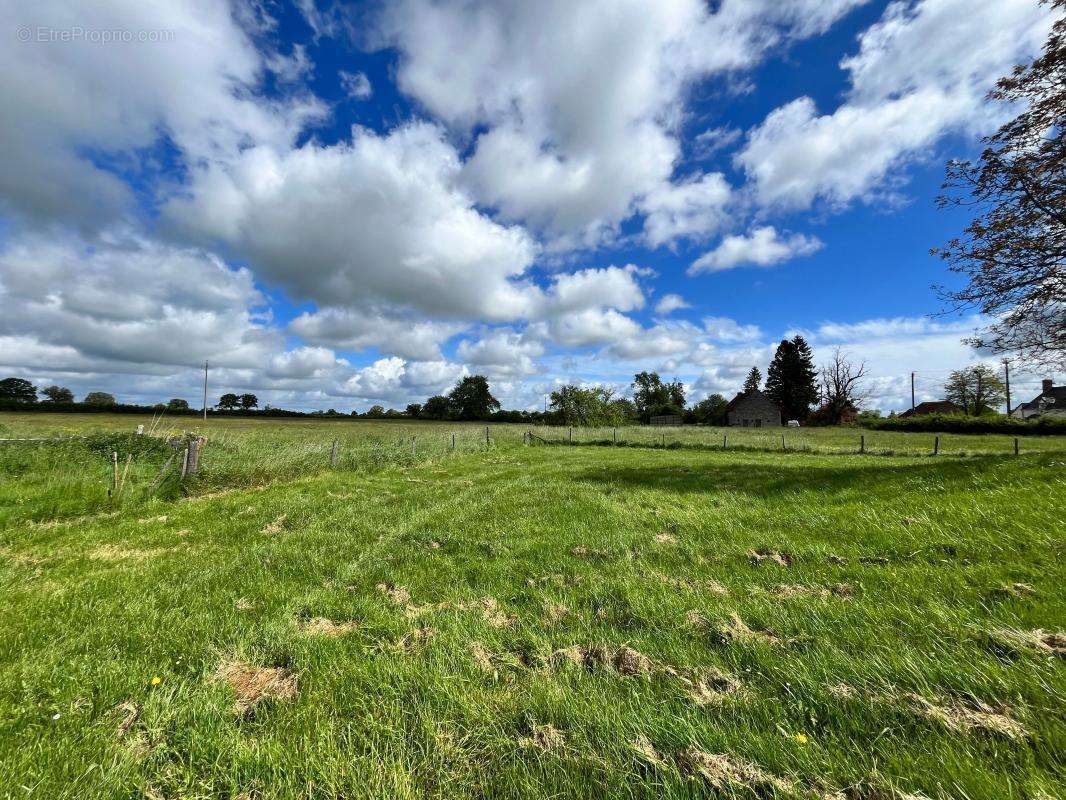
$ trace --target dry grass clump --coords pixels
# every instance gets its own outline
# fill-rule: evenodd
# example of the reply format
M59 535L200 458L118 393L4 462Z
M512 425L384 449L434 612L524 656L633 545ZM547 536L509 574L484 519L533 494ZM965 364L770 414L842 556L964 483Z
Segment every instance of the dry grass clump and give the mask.
M359 623L354 621L336 622L327 618L321 617L315 617L309 619L303 624L302 629L305 634L313 636L322 636L332 638L339 637L351 632L357 628Z
M781 644L781 640L777 635L768 630L758 630L750 628L735 612L730 614L729 620L717 626L717 634L723 643L728 644L738 643L743 644L759 643L773 645Z
M993 642L1015 652L1028 652L1066 657L1066 634L1038 629L1026 631L1013 628L1001 628L991 632Z
M421 626L411 630L394 643L393 648L398 651L408 653L417 651L423 649L428 643L437 633L436 629L428 626Z
M529 735L518 740L519 746L525 749L535 749L545 751L550 751L560 749L565 746L565 739L561 731L550 724L534 725Z
M692 677L680 677L681 682L686 688L686 693L698 706L717 706L741 696L743 692L742 684L733 676L715 668L711 668Z
M281 532L283 530L288 517L287 513L282 513L272 522L268 524L261 529L260 533L266 535L274 535Z
M757 792L776 792L789 793L793 791L794 785L791 781L774 775L751 763L735 756L723 754L713 754L694 747L689 747L677 755L677 762L683 773L692 778L702 778L719 791L734 791L741 789Z
M240 715L244 715L252 711L262 702L268 700L292 700L298 695L297 676L289 670L279 667L262 667L238 660L226 660L221 663L214 674L214 680L227 683L235 694L234 712Z
M993 593L1003 597L1018 598L1029 596L1035 596L1037 593L1031 585L1019 582L1012 582L996 588Z
M977 700L964 700L956 698L926 697L914 692L899 692L893 689L880 692L865 691L842 683L828 688L829 692L837 698L848 700L863 698L870 702L905 709L957 733L984 732L1015 740L1027 739L1030 735L1028 729L1012 715L1010 707L1004 704L993 706Z
M820 587L797 584L779 584L771 590L771 594L780 599L807 598L828 599L833 597L848 598L852 596L852 588L847 584L839 583L829 587Z
M750 563L757 566L761 565L765 562L769 562L784 567L788 567L792 565L794 559L791 555L774 550L763 548L757 548L759 549L749 550L747 554Z

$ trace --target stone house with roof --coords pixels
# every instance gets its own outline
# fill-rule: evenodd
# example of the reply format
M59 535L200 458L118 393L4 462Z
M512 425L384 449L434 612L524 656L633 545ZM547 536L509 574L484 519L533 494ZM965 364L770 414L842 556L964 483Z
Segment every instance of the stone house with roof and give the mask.
M738 393L727 406L726 410L727 422L728 426L751 427L780 427L782 423L782 412L779 406L772 401L762 392L756 389L745 392Z

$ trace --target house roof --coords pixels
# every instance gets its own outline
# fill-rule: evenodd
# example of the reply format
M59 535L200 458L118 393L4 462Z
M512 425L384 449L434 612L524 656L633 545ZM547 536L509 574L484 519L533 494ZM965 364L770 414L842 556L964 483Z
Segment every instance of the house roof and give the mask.
M739 393L727 404L726 411L732 411L743 400L760 398L777 407L777 404L775 403L761 391L757 389Z
M950 401L946 400L939 400L935 401L925 401L916 405L913 410L909 409L900 414L900 417L908 417L939 413L943 414L956 413L960 413L961 409L957 405Z
M1062 386L1054 386L1038 395L1032 400L1026 403L1022 403L1019 407L1028 410L1034 410L1043 407L1041 401L1048 401L1047 405L1053 405L1057 408L1066 407L1066 385Z

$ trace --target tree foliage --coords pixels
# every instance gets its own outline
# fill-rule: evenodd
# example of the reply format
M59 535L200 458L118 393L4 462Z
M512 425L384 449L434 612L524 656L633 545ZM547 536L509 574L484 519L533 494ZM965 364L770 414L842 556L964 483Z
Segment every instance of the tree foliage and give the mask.
M653 416L674 414L679 415L683 413L685 406L685 397L683 384L679 381L663 382L658 373L645 371L636 374L632 385L635 390L633 399L639 419L645 423Z
M465 376L460 380L448 395L450 413L460 420L483 420L488 418L492 412L499 410L501 406L498 400L491 394L487 379L482 375Z
M761 371L757 367L753 366L746 378L743 387L743 391L746 392L758 390L762 381Z
M1005 401L1005 386L993 369L985 365L978 365L973 367L952 372L944 388L945 398L963 409L966 414L976 416L996 411Z
M235 393L225 393L220 398L217 407L221 410L232 410L237 408L240 403L240 398Z
M28 403L33 403L37 401L37 389L31 382L20 378L10 377L0 381L0 400Z
M87 394L84 400L86 404L97 406L112 406L116 404L116 398L112 394L100 391L95 391Z
M442 395L429 397L421 409L420 416L425 419L438 420L443 420L449 417L451 408L448 398Z
M1016 352L1029 362L1055 368L1066 366L1066 119L1066 18L1057 20L1042 55L1028 66L1019 66L990 93L990 99L1020 106L1024 111L983 141L987 145L976 164L970 161L950 161L940 206L973 206L978 213L961 236L932 251L946 261L951 271L967 276L967 286L957 290L938 289L953 310L975 307L995 321L968 342L995 352ZM1057 10L1066 8L1066 0L1050 0L1050 5Z
M690 413L691 420L696 423L719 426L725 425L728 402L724 396L716 393L711 395L695 404Z
M768 369L766 380L766 395L781 408L786 420L805 420L810 412L810 408L818 399L817 379L818 375L813 362L813 355L809 346L802 336L797 335L792 340L782 340Z
M186 400L179 398L174 398L169 400L166 407L170 410L175 411L184 411L189 409L189 405Z
M55 385L51 385L42 390L42 394L46 397L49 402L58 403L70 403L74 402L74 393L68 388Z
M243 410L250 410L258 406L258 400L255 394L249 393L240 394L239 402L240 406Z
M613 389L599 386L586 388L575 385L566 385L551 393L550 398L552 417L557 424L588 427L619 425L625 424L631 420L634 407L628 400L613 397Z

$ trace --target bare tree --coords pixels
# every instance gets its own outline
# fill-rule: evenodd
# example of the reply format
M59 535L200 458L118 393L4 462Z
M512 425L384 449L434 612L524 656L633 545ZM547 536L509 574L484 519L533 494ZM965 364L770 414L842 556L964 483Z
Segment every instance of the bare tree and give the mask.
M1066 365L1066 131L1066 16L1056 21L1042 55L1029 65L1016 67L1012 75L1002 78L988 98L1024 108L1021 114L984 140L986 147L977 163L956 160L948 164L944 195L938 200L940 206L973 206L976 216L960 237L932 252L945 260L950 270L968 277L968 285L955 291L937 287L952 312L974 307L993 319L989 328L966 341L995 353L1016 352L1027 360L1054 368ZM1041 0L1057 10L1066 9L1066 0Z
M867 373L865 362L860 362L856 365L849 360L848 354L837 348L829 362L822 367L821 376L821 396L823 407L823 412L831 423L835 424L840 422L847 411L856 411L867 396L863 383Z

